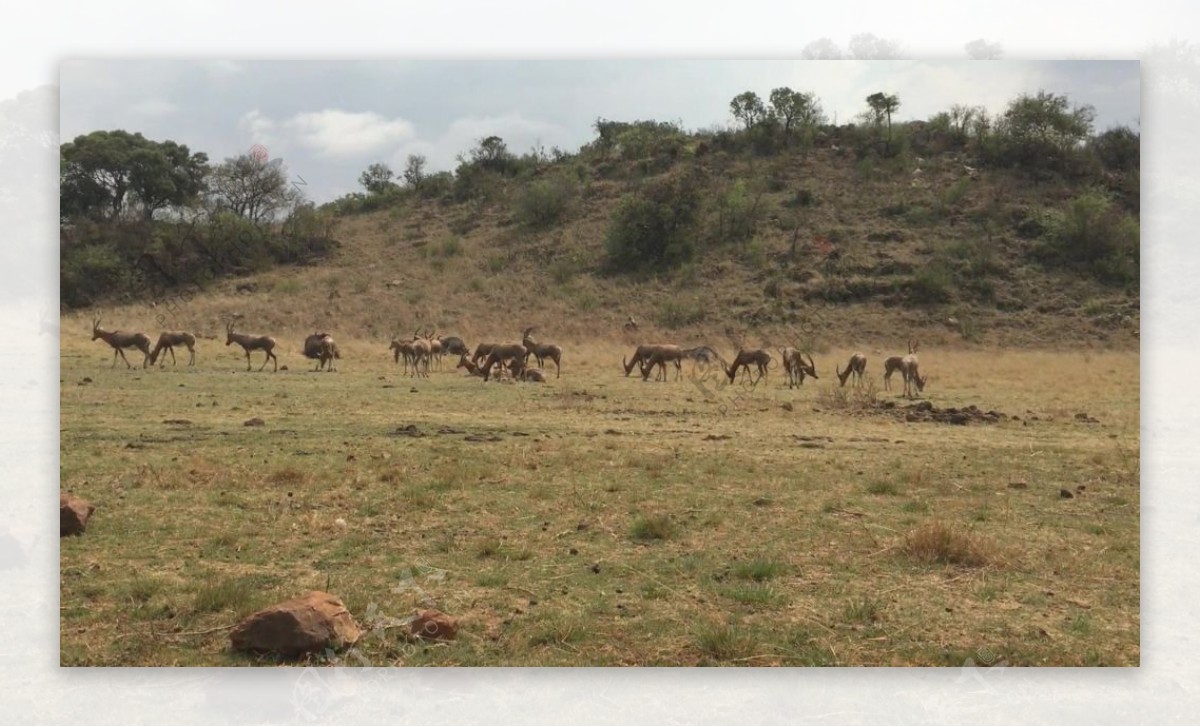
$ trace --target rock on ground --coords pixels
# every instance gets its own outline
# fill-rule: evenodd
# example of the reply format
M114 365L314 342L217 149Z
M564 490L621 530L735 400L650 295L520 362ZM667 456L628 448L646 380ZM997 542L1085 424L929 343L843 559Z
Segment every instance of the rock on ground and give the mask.
M87 501L69 494L60 494L60 537L74 535L82 535L85 531L87 522L96 508Z
M313 591L304 595L263 609L251 615L235 627L230 635L233 648L240 651L271 652L286 657L296 657L306 653L318 652L328 648L337 649L354 644L361 637L361 631L342 601L334 595L319 591Z

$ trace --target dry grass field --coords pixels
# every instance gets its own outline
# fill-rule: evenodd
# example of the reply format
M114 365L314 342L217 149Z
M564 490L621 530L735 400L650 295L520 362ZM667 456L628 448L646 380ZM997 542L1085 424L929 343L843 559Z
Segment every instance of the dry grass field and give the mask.
M351 654L313 656L312 663L396 665L879 665L1137 665L1139 661L1139 361L1137 351L1045 351L927 345L920 351L928 401L939 410L974 406L1006 416L962 425L905 420L910 402L882 389L882 358L897 351L868 348L868 391L839 390L832 370L852 352L839 347L815 356L820 379L789 390L778 368L759 386L726 386L685 366L683 380L662 383L621 376L620 359L633 350L627 342L564 340L563 376L546 384L484 383L444 364L426 380L404 376L380 339L343 340L338 372L317 374L298 353L302 334L278 335L281 372L246 372L242 351L202 337L196 366L126 370L103 342L87 340L85 316L66 316L61 347L61 486L98 506L86 535L61 542L61 663L65 665L243 665L275 663L230 651L228 629L256 608L317 588L339 595L368 633ZM412 644L400 638L400 621L429 605L462 619L458 639L446 644Z

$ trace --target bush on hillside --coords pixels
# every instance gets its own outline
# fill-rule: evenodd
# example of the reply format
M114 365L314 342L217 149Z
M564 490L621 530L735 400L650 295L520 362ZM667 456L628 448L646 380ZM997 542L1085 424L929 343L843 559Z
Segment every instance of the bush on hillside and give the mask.
M666 270L675 267L691 259L696 252L694 234L701 200L698 182L692 175L686 175L681 178L655 181L644 184L638 191L622 200L611 220L606 236L606 266L610 272L623 273Z

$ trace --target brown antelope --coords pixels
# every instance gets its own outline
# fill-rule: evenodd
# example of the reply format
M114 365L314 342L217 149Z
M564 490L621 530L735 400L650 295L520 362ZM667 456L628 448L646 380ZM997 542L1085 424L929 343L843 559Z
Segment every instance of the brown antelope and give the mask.
M514 358L511 363L509 368L515 380L538 383L546 383L546 373L540 368L528 368L526 365L526 359L518 358Z
M427 331L424 335L420 335L414 330L414 337L412 343L412 351L413 369L411 375L428 377L430 360L432 356L432 340L431 333Z
M453 336L446 337L438 336L437 339L440 344L444 354L457 355L468 354L469 350L461 338Z
M136 348L144 353L143 369L150 360L150 338L144 333L140 332L106 331L100 327L100 318L94 320L92 340L101 339L114 348L114 357L112 367L115 367L118 353L126 363L128 368L132 368L122 349L131 348Z
M468 374L474 376L483 376L482 372L479 366L469 360L468 359L465 353L460 355L460 360L455 368L463 368L467 369Z
M404 372L407 373L408 367L412 357L413 348L412 347L412 340L404 341L397 339L393 339L390 345L390 349L394 354L394 362L399 364L402 355L404 359Z
M236 342L244 349L247 361L247 371L251 370L250 355L251 351L262 350L266 354L263 365L259 368L261 372L264 368L267 361L271 360L274 364L274 371L278 371L278 364L277 357L273 352L276 342L274 338L269 336L254 336L246 334L240 334L233 331L234 323L227 323L227 346Z
M535 341L530 335L536 328L530 327L523 332L522 344L527 348L524 360L528 361L528 356L533 355L537 360L538 366L543 367L545 358L556 362L556 378L561 376L561 359L563 351L560 346L552 344L542 344Z
M912 387L915 386L917 393L921 393L927 382L928 376L922 378L919 373L919 363L915 353L905 356L902 360L901 371L904 378L905 388L905 397L914 398Z
M667 381L666 362L674 363L677 373L677 381L681 374L681 362L686 356L684 351L674 347L664 347L664 349L653 352L649 357L644 359L639 363L644 381L648 379L649 373L657 366L660 370L655 381Z
M340 357L340 352L332 337L326 333L314 333L306 338L302 352L306 358L318 360L318 364L314 371L324 369L328 363L328 371L335 371L333 360Z
M904 364L905 356L897 356L888 357L884 363L885 370L884 377L884 382L885 390L890 390L890 378L894 372L900 371L903 378ZM915 355L918 345L910 338L908 342L908 352L910 356Z
M194 365L195 361L195 336L188 332L162 332L156 344L150 355L150 364L154 365L160 353L165 350L171 353L173 366L177 365L173 348L176 344L186 346L190 353L189 366ZM163 353L163 360L159 367L165 366L165 353Z
M835 366L835 370L840 382L840 386L843 388L847 380L853 374L852 386L856 388L861 386L866 366L867 360L865 355L861 353L854 353L850 358L847 366L844 372L839 368Z
M471 357L473 363L478 364L488 356L494 347L499 344L494 343L479 343Z
M489 380L491 371L494 365L499 362L503 368L504 363L515 358L519 358L524 359L527 353L526 347L519 343L512 343L508 344L497 344L493 346L485 362L481 367L483 372L483 377L485 381Z
M809 354L807 364L804 360L805 355L795 348L791 347L779 349L790 389L795 385L802 385L806 375L816 379L820 379L815 370L815 364Z
M756 385L767 374L767 370L772 359L770 354L762 349L740 350L732 364L725 372L729 378L730 383L733 383L740 366L748 373L750 364L756 365L759 373L758 378L753 380L752 385Z
M639 366L650 359L656 353L662 353L663 361L674 361L677 371L677 379L681 374L681 361L683 357L683 352L679 346L667 344L644 344L637 347L632 360L627 361L623 356L622 365L626 376L629 376L635 366ZM665 378L665 364L663 373Z

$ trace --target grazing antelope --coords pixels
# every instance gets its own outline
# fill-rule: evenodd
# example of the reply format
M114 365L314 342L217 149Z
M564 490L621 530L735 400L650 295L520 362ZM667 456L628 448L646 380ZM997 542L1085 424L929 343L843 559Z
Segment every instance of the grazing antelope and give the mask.
M657 366L661 370L656 377L656 381L667 381L666 362L673 362L677 371L677 381L681 373L681 362L685 356L685 352L674 347L666 347L662 350L653 352L649 357L642 360L639 365L641 369L644 381L648 379L649 373Z
M738 368L743 368L749 375L749 367L752 363L757 366L759 377L753 381L752 385L756 385L767 373L769 365L772 360L771 355L763 349L754 349L752 350L740 350L734 361L725 372L729 378L730 383L734 382Z
M461 356L456 368L463 368L467 369L468 374L474 376L482 376L483 374L479 366L469 360L464 352Z
M893 373L900 370L903 378L904 361L906 356L890 356L885 360L884 365L885 368L884 379L885 390L890 390L890 379ZM915 355L918 345L910 338L908 342L908 352L910 356Z
M919 363L916 354L910 354L902 358L901 371L904 377L905 389L904 395L912 399L914 396L912 389L915 385L917 393L921 393L927 381L927 376L922 378L919 373Z
M122 349L131 348L136 348L144 353L143 369L150 360L150 338L144 333L140 332L106 331L100 327L100 318L94 320L92 340L102 339L114 348L114 357L112 367L115 367L118 353L126 363L128 368L132 368Z
M543 367L545 358L556 362L556 378L561 376L561 365L562 349L559 345L538 343L530 335L536 328L530 327L523 332L522 345L526 346L525 362L531 354L537 359L538 366Z
M866 366L867 360L865 355L861 353L854 353L850 358L847 366L844 372L839 368L835 366L835 370L840 382L840 386L843 388L847 380L853 374L852 386L856 388L861 386Z
M517 343L511 343L509 344L497 344L492 347L483 366L482 364L483 377L485 381L489 380L492 368L496 363L500 363L502 369L505 362L517 358L524 360L528 351L524 345Z
M494 343L480 343L477 346L471 358L473 363L478 364L488 356L494 347L499 344Z
M244 349L247 360L247 371L251 370L250 355L251 351L262 350L266 354L263 365L259 368L261 372L264 368L266 363L269 359L274 362L274 371L278 371L278 364L277 357L273 352L276 342L274 338L269 336L257 336L235 333L233 329L234 323L227 323L227 346L236 342Z
M314 371L324 369L328 363L328 371L335 371L333 360L336 358L340 359L340 352L332 337L326 333L314 333L306 338L302 352L306 358L318 360L318 364Z
M679 346L667 344L644 344L637 347L632 360L628 361L623 357L622 364L626 376L629 376L635 366L639 366L650 359L656 353L662 353L663 362L668 361L673 361L677 370L677 380L681 375L681 361L683 357L683 352ZM665 363L662 364L664 379L665 377Z
M796 385L802 385L806 375L816 379L820 379L815 370L815 364L809 354L807 364L804 360L805 354L792 347L787 347L780 350L782 360L788 380L789 389Z
M161 352L165 350L171 353L173 366L177 364L173 348L176 344L186 346L190 353L189 366L194 365L195 361L195 336L188 332L162 332L156 344L150 355L150 364L153 365ZM163 360L160 366L165 366L165 353L163 353Z

